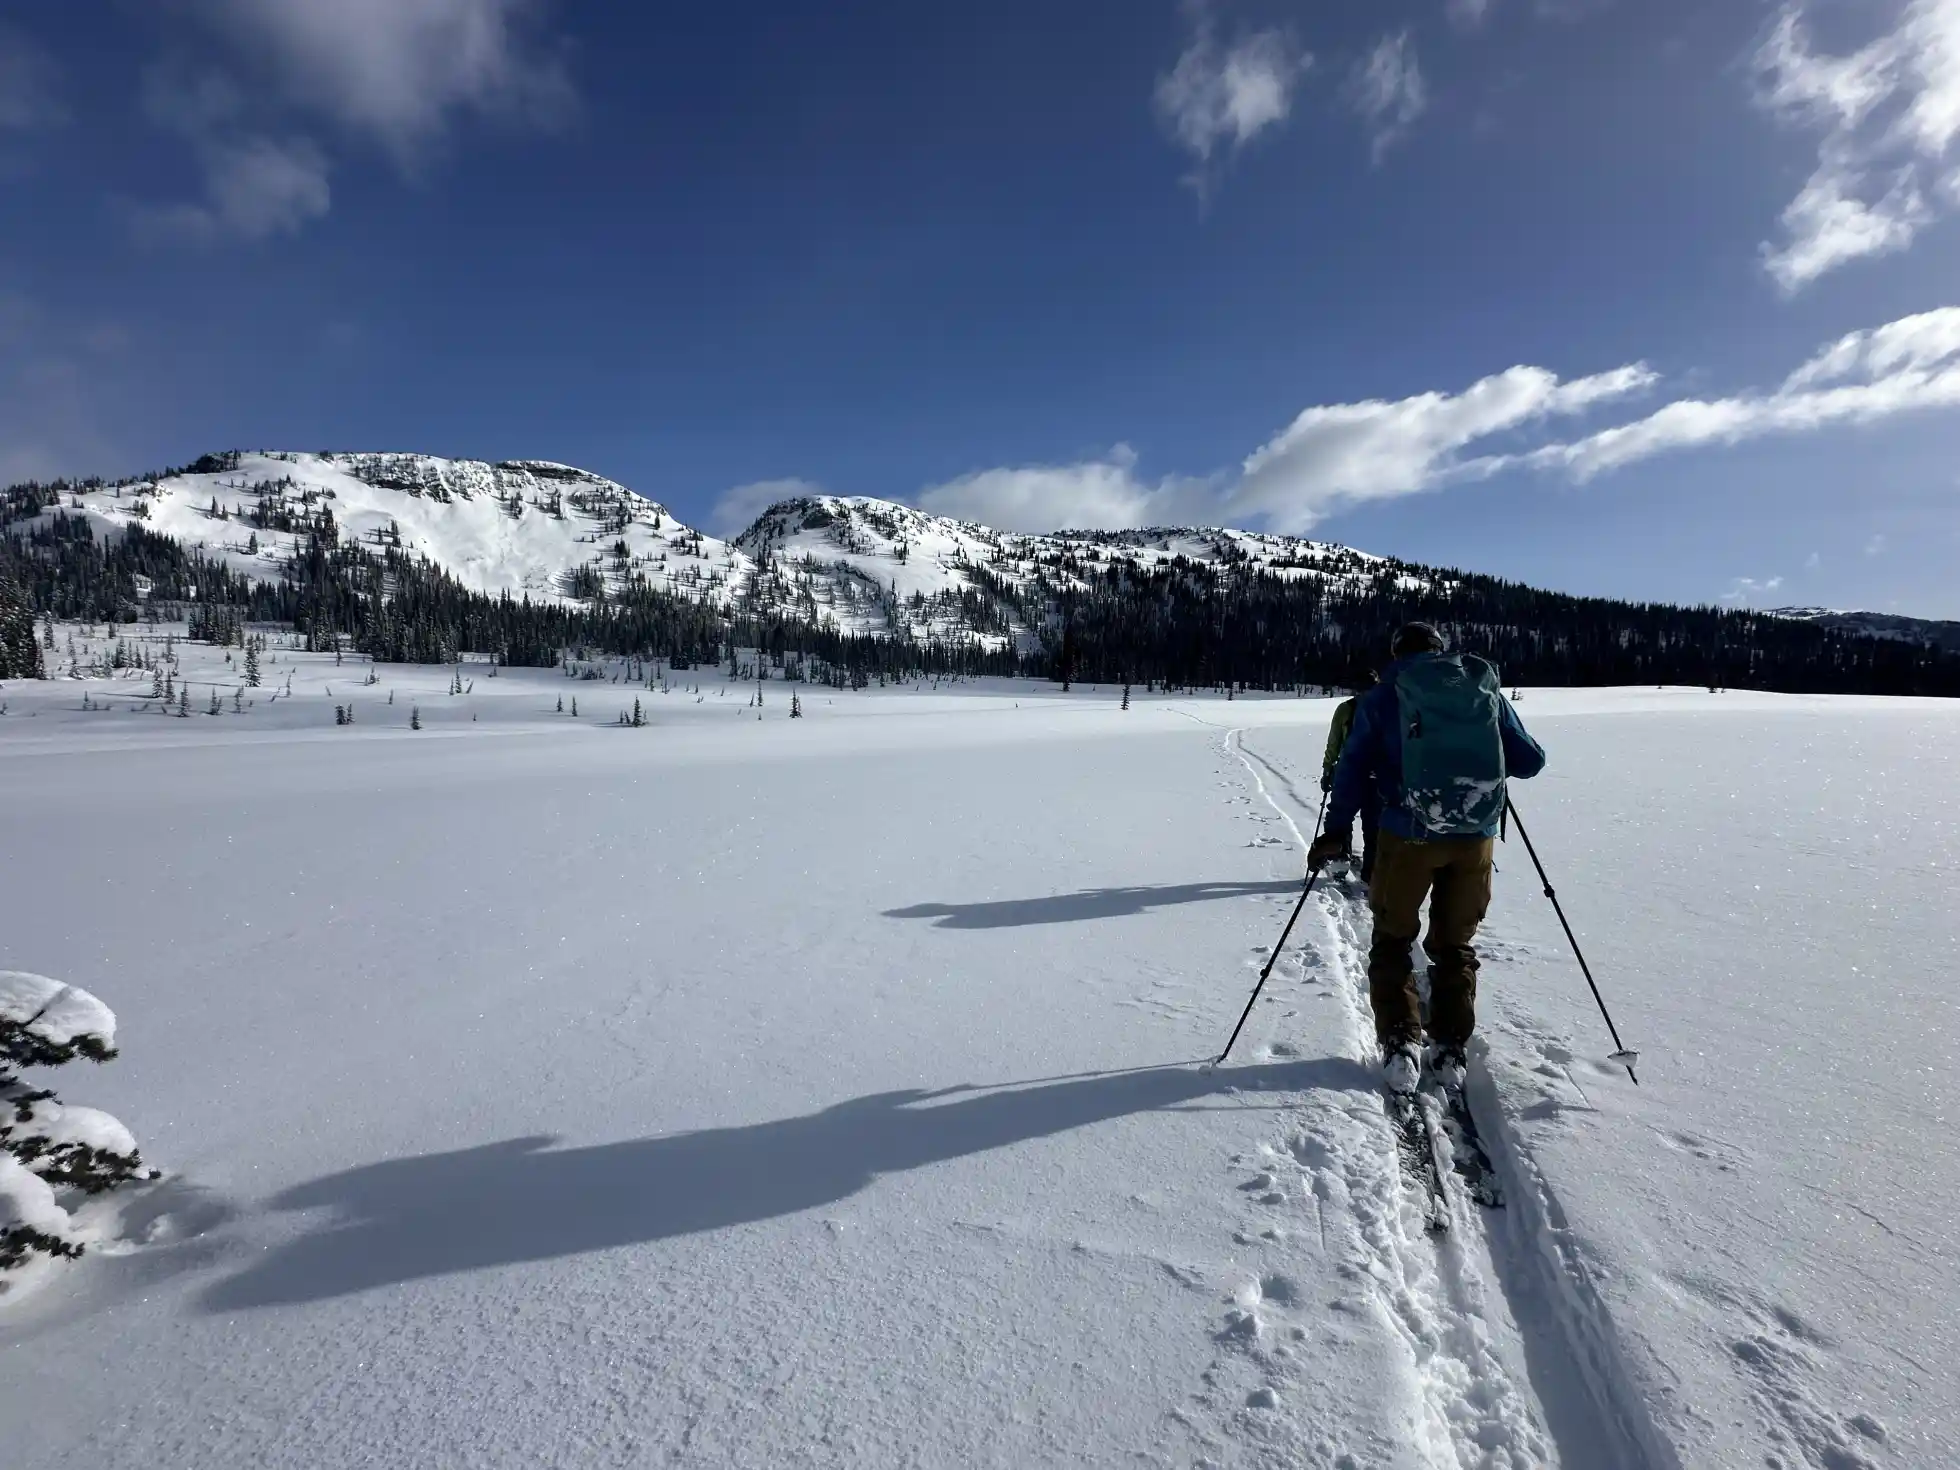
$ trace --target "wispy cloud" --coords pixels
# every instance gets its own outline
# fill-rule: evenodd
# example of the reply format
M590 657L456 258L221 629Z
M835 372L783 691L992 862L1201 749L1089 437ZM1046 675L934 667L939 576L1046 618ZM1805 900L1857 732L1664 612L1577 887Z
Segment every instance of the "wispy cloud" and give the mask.
M1284 122L1290 114L1295 89L1314 58L1285 29L1273 28L1238 34L1229 44L1221 41L1210 0L1187 0L1185 10L1190 23L1190 40L1171 71L1160 76L1155 89L1155 107L1163 125L1194 160L1194 170L1185 180L1204 200L1209 195L1221 157L1228 157L1261 133Z
M1369 52L1352 66L1344 92L1348 103L1371 130L1371 155L1377 163L1428 107L1427 88L1408 28L1384 35Z
M1792 371L1778 388L1715 398L1677 398L1637 417L1568 439L1546 438L1553 425L1596 418L1657 387L1661 378L1643 362L1567 380L1542 367L1519 364L1461 389L1309 407L1231 470L1204 477L1145 477L1127 446L1082 462L982 469L920 492L923 508L1017 531L1048 531L1064 526L1107 529L1181 523L1256 525L1299 534L1346 508L1475 483L1504 472L1554 472L1581 483L1656 456L1886 420L1915 411L1960 407L1960 308L1944 308L1839 338Z
M0 130L28 131L57 126L68 121L69 112L60 94L61 70L51 54L30 36L14 27L0 24Z
M1486 21L1493 7L1493 0L1445 0L1445 13L1451 24L1462 30L1476 30Z
M1461 480L1482 478L1509 461L1502 457L1467 460L1462 452L1483 441L1557 418L1579 415L1652 387L1657 375L1641 363L1565 382L1541 367L1516 366L1478 381L1458 394L1431 392L1393 401L1381 400L1308 408L1278 435L1247 457L1226 506L1234 516L1261 518L1276 529L1304 531L1334 511L1354 504L1415 494Z
M1137 473L1137 456L1128 445L1119 445L1106 454L1090 460L1054 465L1026 465L977 471L926 489L917 497L920 507L933 512L1016 532L1043 533L1057 529L1116 529L1181 523L1215 514L1214 482L1173 477L1152 483Z
M1777 575L1760 580L1748 577L1737 577L1733 579L1730 588L1722 597L1722 601L1753 604L1778 590L1783 585L1784 577Z
M1514 461L1542 468L1563 468L1580 481L1661 454L1703 447L1732 445L1764 437L1812 432L1835 425L1867 424L1922 409L1960 407L1960 308L1944 308L1841 338L1794 371L1777 390L1712 399L1679 399L1636 422L1605 429L1577 441L1543 446Z
M545 0L186 0L175 13L199 24L179 26L172 51L146 72L143 104L152 121L184 138L197 156L205 187L199 201L136 205L128 213L140 238L204 244L293 234L330 211L332 166L327 139L376 145L408 174L425 168L459 115L469 113L520 126L543 126L562 120L575 106L563 46L541 26Z
M1875 381L1939 367L1960 356L1960 309L1944 308L1907 317L1875 329L1850 332L1813 356L1784 380L1785 393L1834 383Z
M543 0L196 0L197 10L246 67L268 79L288 101L378 141L404 161L416 159L437 140L455 114L468 111L531 126L561 119L575 102L563 47L542 28Z
M139 238L150 242L207 245L230 239L253 241L296 232L329 211L331 199L326 155L308 138L278 138L250 135L237 138L200 140L197 145L205 184L205 198L198 202L133 206L130 217Z
M1864 554L1868 557L1875 557L1883 554L1887 549L1887 537L1882 533L1875 533L1869 539L1864 548Z
M1960 200L1960 172L1949 169L1949 155L1960 130L1960 0L1909 0L1894 29L1847 56L1826 55L1813 50L1801 3L1787 6L1754 56L1759 103L1785 120L1821 132L1816 168L1781 217L1782 240L1762 246L1765 267L1785 293L1794 293L1847 262L1906 250L1923 228Z
M103 319L61 320L34 298L0 284L0 486L26 480L109 472L128 459L111 441L102 424L114 415L104 412L105 381L115 380L112 360L126 348L128 334L114 321Z

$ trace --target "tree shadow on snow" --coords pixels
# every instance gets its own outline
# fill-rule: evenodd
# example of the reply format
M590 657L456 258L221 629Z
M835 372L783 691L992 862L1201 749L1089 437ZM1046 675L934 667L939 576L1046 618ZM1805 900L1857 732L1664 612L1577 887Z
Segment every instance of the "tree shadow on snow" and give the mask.
M321 1227L273 1249L205 1291L202 1306L213 1313L325 1299L422 1278L548 1259L772 1220L843 1200L887 1175L1141 1113L1188 1110L1231 1089L1374 1090L1375 1075L1354 1060L1332 1058L1205 1071L1183 1064L1047 1079L983 1091L967 1085L930 1092L915 1089L868 1095L799 1117L579 1148L556 1148L548 1136L517 1138L472 1149L369 1164L300 1185L274 1198L274 1209L332 1211Z
M1278 881L1111 887L1036 898L956 904L927 903L886 911L884 917L904 919L937 919L936 929L984 929L1073 922L1134 915L1173 905L1230 898L1298 894L1301 884L1298 878Z

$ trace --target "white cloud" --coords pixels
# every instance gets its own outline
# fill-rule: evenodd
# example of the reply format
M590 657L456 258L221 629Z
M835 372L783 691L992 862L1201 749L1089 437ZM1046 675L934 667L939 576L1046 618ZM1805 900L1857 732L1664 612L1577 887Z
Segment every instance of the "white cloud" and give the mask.
M1465 485L1518 469L1561 472L1580 482L1661 454L1884 420L1926 408L1960 408L1960 308L1943 308L1843 337L1816 353L1773 390L1709 399L1678 398L1643 416L1566 441L1543 439L1548 423L1597 413L1653 387L1660 379L1640 362L1564 382L1543 367L1520 365L1486 377L1462 390L1310 407L1242 461L1236 474L1145 479L1127 446L1083 462L979 470L919 493L921 508L1010 530L1039 533L1066 527L1113 529L1172 524L1257 525L1298 535L1347 507ZM1881 536L1866 550L1874 556L1885 548Z
M1459 394L1431 392L1396 401L1378 400L1312 407L1244 460L1237 476L1142 478L1134 452L1122 445L1101 458L1073 463L987 469L927 489L917 499L922 508L1008 530L1037 533L1063 528L1114 529L1177 524L1262 524L1281 532L1304 532L1333 512L1361 502L1401 497L1492 473L1502 460L1466 460L1461 451L1475 443L1553 416L1576 415L1649 386L1655 376L1642 364L1566 382L1542 368L1517 367L1481 380Z
M542 36L537 21L545 0L183 0L183 11L200 19L231 52L223 66L207 51L175 50L146 71L141 96L150 120L190 142L204 175L204 197L196 202L136 206L128 212L141 239L202 243L231 239L260 240L298 230L330 211L329 156L319 140L289 126L295 112L311 114L314 132L339 131L379 144L406 171L419 167L440 141L453 117L465 111L526 124L546 124L565 116L574 101L561 46Z
M1752 603L1781 587L1784 579L1779 574L1762 580L1746 577L1737 577L1733 579L1730 590L1723 595L1722 601Z
M1186 0L1192 31L1190 41L1171 71L1159 77L1155 91L1155 108L1164 126L1195 159L1196 169L1186 180L1203 198L1209 190L1215 156L1224 148L1234 152L1262 132L1285 121L1290 112L1296 85L1312 64L1312 57L1284 29L1267 29L1238 36L1230 45L1221 45L1209 0Z
M1137 477L1135 452L1121 444L1101 458L1067 464L1008 467L977 471L926 489L917 497L919 505L930 512L979 522L998 529L1037 534L1060 529L1118 529L1212 518L1217 508L1207 482L1174 478L1151 484Z
M1356 62L1350 72L1345 92L1349 104L1370 128L1372 157L1378 162L1427 108L1427 88L1407 28L1383 36L1369 54Z
M1805 570L1818 570L1822 564L1821 554L1813 550L1806 558L1804 565Z
M750 483L728 489L716 502L709 515L708 530L716 536L727 540L749 528L762 513L778 502L798 498L819 496L825 493L820 485L798 478L785 478Z
M1493 0L1446 0L1445 11L1451 24L1463 30L1474 30L1483 24L1492 9Z
M205 180L204 202L136 207L132 216L139 238L155 242L210 244L229 239L254 241L297 232L310 221L328 213L331 200L326 156L311 140L248 136L200 141L197 145Z
M1946 159L1960 130L1960 0L1909 0L1894 29L1845 57L1814 52L1799 3L1787 6L1754 57L1760 104L1788 120L1822 130L1817 166L1781 217L1783 240L1763 245L1764 266L1785 293L1793 293L1847 262L1903 251L1938 214L1941 195L1948 206L1959 193Z
M330 210L329 162L323 150L308 137L277 138L246 127L247 98L229 77L174 56L147 69L142 82L142 108L155 124L182 136L195 152L203 178L203 198L196 202L133 206L127 211L137 237L145 242L207 245L230 239L253 241L295 232Z
M1729 445L1767 436L1809 432L1841 424L1867 424L1917 410L1960 406L1960 309L1944 308L1841 339L1798 368L1777 391L1711 399L1677 399L1641 420L1603 430L1578 441L1544 446L1515 461L1543 468L1564 468L1581 480L1663 453L1693 448Z
M1873 330L1853 331L1820 352L1785 379L1785 390L1805 389L1829 382L1857 381L1870 382L1908 370L1934 368L1960 355L1960 308L1942 308L1901 319Z
M0 25L0 130L26 131L61 125L68 120L68 111L59 94L60 70L52 56L28 35L10 26Z
M452 114L463 109L534 124L562 117L574 98L561 47L539 34L542 0L196 0L203 16L230 41L244 62L269 74L289 100L377 140L403 160L412 160L438 139Z
M1520 365L1481 380L1459 394L1431 392L1395 401L1376 400L1306 409L1284 431L1244 460L1241 478L1228 496L1228 509L1236 518L1258 517L1280 531L1304 531L1336 509L1358 503L1420 493L1457 480L1481 478L1510 462L1504 457L1465 460L1461 451L1494 435L1520 429L1550 417L1575 415L1650 387L1657 376L1642 363L1563 383L1547 369Z

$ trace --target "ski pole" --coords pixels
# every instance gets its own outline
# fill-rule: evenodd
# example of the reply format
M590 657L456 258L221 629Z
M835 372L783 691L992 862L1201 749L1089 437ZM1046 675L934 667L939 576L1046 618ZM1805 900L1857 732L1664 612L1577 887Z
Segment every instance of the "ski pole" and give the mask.
M1609 1059L1627 1067L1630 1079L1637 1085L1638 1079L1633 1067L1639 1053L1625 1047L1618 1033L1553 887L1537 854L1519 813L1507 795L1506 807L1510 820L1516 824L1542 884L1545 895L1551 902L1617 1049Z
M1215 1067L1223 1062L1233 1046L1275 965L1322 869L1318 864L1310 869L1303 891L1272 953L1261 972L1256 985L1225 1047L1210 1065Z

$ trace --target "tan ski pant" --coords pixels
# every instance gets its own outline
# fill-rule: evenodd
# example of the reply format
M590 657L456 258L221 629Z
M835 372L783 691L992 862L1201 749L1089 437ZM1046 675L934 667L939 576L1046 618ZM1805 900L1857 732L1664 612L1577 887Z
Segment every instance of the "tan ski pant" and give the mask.
M1473 942L1490 903L1494 843L1490 838L1458 837L1412 840L1382 830L1369 889L1374 930L1369 959L1370 994L1379 1039L1384 1043L1421 1038L1423 1026L1410 949L1421 930L1422 905L1429 901L1429 928L1423 946L1430 963L1430 1037L1444 1044L1463 1044L1474 1028L1476 981L1479 963Z

